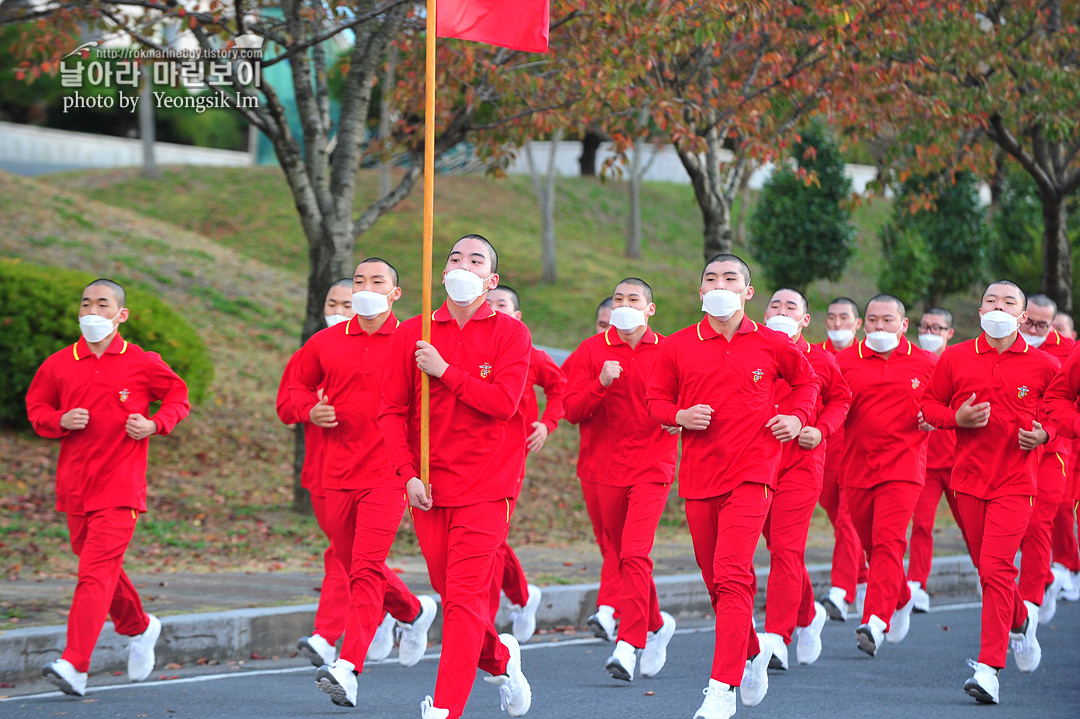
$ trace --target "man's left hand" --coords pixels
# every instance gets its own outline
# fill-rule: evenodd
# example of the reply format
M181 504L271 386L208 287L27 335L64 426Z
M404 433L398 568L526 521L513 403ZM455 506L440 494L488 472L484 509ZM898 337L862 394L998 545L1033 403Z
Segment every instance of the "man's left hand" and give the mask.
M148 437L155 433L157 429L156 423L140 414L130 414L125 425L126 432L129 437L136 440L140 440Z
M1040 423L1033 420L1033 429L1029 431L1022 428L1018 429L1020 447L1024 450L1029 451L1034 449L1040 445L1045 443L1049 440L1049 436Z
M783 444L797 438L802 427L801 420L792 415L786 415L778 414L768 421L766 427L771 429L774 437Z
M416 362L419 369L430 376L437 378L441 378L449 365L441 356L438 351L434 346L427 342L421 340L417 342L417 349L415 353Z
M537 452L541 450L544 445L549 434L547 426L543 422L539 422L532 423L534 430L527 438L527 450L533 452Z

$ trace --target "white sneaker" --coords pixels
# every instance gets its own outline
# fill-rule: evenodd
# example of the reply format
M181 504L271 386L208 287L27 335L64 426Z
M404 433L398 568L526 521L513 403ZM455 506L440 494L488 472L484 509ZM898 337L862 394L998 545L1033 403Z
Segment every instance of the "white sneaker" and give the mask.
M510 653L510 657L506 669L506 674L497 676L485 677L485 681L499 687L501 709L506 711L512 717L519 717L525 715L531 707L531 688L521 669L520 647L518 641L510 634L504 633L499 635L500 641L506 646Z
M297 641L297 648L302 656L308 659L316 668L326 665L333 665L336 655L335 647L317 633L308 637L304 637Z
M88 673L84 672L78 672L71 663L63 659L59 659L45 666L42 671L42 676L64 693L80 697L85 696Z
M808 665L814 663L820 655L822 649L821 634L827 619L826 609L819 602L815 602L815 616L810 625L806 627L796 628L797 637L796 648L797 659L800 664Z
M647 637L645 646L641 653L640 666L642 676L651 677L656 676L665 665L667 656L667 647L676 630L676 621L669 613L662 611L660 613L664 623L661 628Z
M1062 600L1073 602L1080 601L1080 572L1070 572L1071 588L1067 593L1063 591Z
M856 629L855 633L858 644L858 648L873 657L882 644L885 638L886 623L876 615L871 615L867 623L861 625Z
M710 678L709 686L703 692L705 698L692 719L729 719L736 714L735 692L733 687Z
M1009 631L1010 647L1013 652L1017 667L1022 672L1032 672L1038 667L1041 660L1041 647L1036 636L1038 620L1039 607L1030 601L1024 602L1028 610L1028 617L1025 621L1025 626L1018 631Z
M412 667L422 659L428 646L428 632L434 621L438 610L437 604L431 596L425 595L418 597L421 607L420 615L411 623L397 622L398 629L400 633L399 648L399 663L405 667Z
M395 642L394 630L396 625L396 620L387 612L373 636L366 655L366 660L371 661L380 661L386 658L390 654L393 649Z
M1058 598L1062 591L1065 579L1068 578L1068 572L1052 567L1051 571L1053 576L1053 581L1044 591L1043 601L1039 608L1038 624L1046 624L1051 621L1056 612L1057 602Z
M354 665L346 660L339 659L332 664L322 666L316 671L315 682L319 689L329 695L333 704L340 706L355 707L357 696L357 679L354 673Z
M450 710L434 707L432 696L428 696L421 703L421 719L447 719Z
M788 647L781 635L773 633L765 633L771 639L771 655L768 667L769 669L788 670Z
M863 616L864 604L867 588L866 582L857 584L856 588L855 609L857 616L861 618Z
M128 673L130 681L140 682L146 679L153 671L156 661L155 646L161 632L161 622L155 615L148 615L149 623L144 632L139 635L131 637L127 646L128 654Z
M980 703L997 704L999 700L999 683L997 669L968 658L967 664L975 670L974 676L966 681L964 685L964 691Z
M539 586L528 584L528 598L526 604L519 609L511 612L512 632L515 638L521 643L527 642L535 633L536 625L536 614L541 602L542 592Z
M830 619L837 621L845 621L848 613L848 604L846 600L846 591L839 587L831 587L826 598L821 603L824 607Z
M928 592L923 588L920 582L909 581L908 584L914 600L913 611L917 613L927 613L930 611L929 596Z
M618 640L614 650L605 665L611 677L632 683L637 661L637 648L625 641Z
M903 607L894 611L889 628L885 635L886 642L894 643L900 643L907 635L910 628L910 622L915 600L914 593L908 601Z
M1061 591L1058 598L1063 601L1076 601L1080 600L1080 586L1077 585L1075 576L1061 563L1056 562L1052 564L1052 571L1056 574L1060 571L1062 582Z
M757 635L760 647L759 653L751 660L747 660L740 686L740 698L744 706L751 707L757 706L764 698L768 690L768 663L773 653L771 645L771 639L769 635L758 633Z
M587 621L587 625L593 632L594 636L609 641L615 641L617 634L617 622L614 617L614 608L608 605L599 605L596 613L590 616Z

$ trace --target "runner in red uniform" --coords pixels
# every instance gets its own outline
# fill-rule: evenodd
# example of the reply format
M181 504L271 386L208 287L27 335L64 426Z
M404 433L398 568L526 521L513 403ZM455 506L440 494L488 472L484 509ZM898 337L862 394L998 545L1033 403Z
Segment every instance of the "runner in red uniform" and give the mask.
M594 483L603 529L616 554L620 573L621 594L618 600L621 615L616 647L605 665L612 677L631 682L638 664L637 653L641 650L641 674L654 677L666 662L666 648L675 629L675 618L659 609L650 555L659 520L665 507L676 464L678 430L655 423L645 406L645 382L665 338L650 329L647 321L655 312L651 287L639 278L626 278L615 287L610 329L585 340L567 361L569 369L566 399L566 420L581 426L582 441L579 473L584 481Z
M521 669L519 644L511 634L497 634L490 616L490 591L494 577L494 558L505 539L526 450L524 425L518 410L528 374L532 338L524 324L491 309L486 301L487 291L498 285L498 256L488 240L478 235L468 235L458 241L449 254L442 278L449 300L432 313L431 343L421 341L421 317L405 321L392 336L385 367L379 424L400 482L407 491L412 518L432 583L443 599L443 643L434 698L427 697L421 705L424 719L454 719L463 713L478 667L493 676L485 679L499 687L502 703L512 717L526 714L531 704L531 689ZM430 377L430 495L419 477L421 372Z
M909 629L913 600L904 575L903 559L906 548L908 526L925 479L928 433L921 428L918 413L925 388L937 359L934 355L911 345L904 335L909 325L902 301L884 293L869 300L865 312L866 339L836 355L838 363L854 397L847 419L841 481L851 515L870 564L861 624L855 633L859 648L874 657L886 638L892 643L902 641Z
M964 691L982 703L998 703L999 691L998 671L1004 667L1010 643L1020 672L1035 671L1042 653L1036 635L1039 607L1021 598L1016 582L1018 572L1014 564L1032 510L1039 459L1038 447L1051 439L1052 426L1044 423L1038 407L1059 365L1047 354L1033 350L1018 334L1018 325L1026 319L1024 294L1014 283L1003 280L991 284L984 292L980 309L982 334L975 339L948 348L935 369L921 411L926 422L938 428L955 429L957 442L955 461L950 486L957 496L957 505L982 588L981 648L977 662L969 660L975 675L964 684Z
M767 588L766 634L770 636L775 657L769 666L786 670L788 666L787 646L795 637L797 658L800 664L812 664L821 653L821 631L827 619L826 608L816 601L804 560L810 522L821 492L826 445L844 423L851 400L851 393L832 354L820 346L808 344L801 334L810 321L806 298L794 289L781 289L774 293L765 312L766 326L789 337L798 349L806 355L820 382L819 397L810 421L801 429L798 440L784 444L776 490L763 530L771 557ZM774 387L774 400L780 413L791 414L792 390L784 380L778 380Z
M852 604L857 615L862 616L862 602L866 592L867 568L863 548L851 519L846 500L841 492L839 471L844 449L844 430L842 426L830 439L826 446L822 490L819 500L834 528L834 547L831 566L831 588L821 601L831 619L844 622ZM837 297L828 304L825 322L828 337L820 346L833 354L854 345L856 332L863 326L859 307L855 301L846 297Z
M781 460L782 443L794 441L813 416L819 383L807 358L789 339L746 318L744 304L754 295L748 266L736 255L720 254L705 265L699 290L705 315L701 322L675 333L665 341L647 384L646 402L650 415L663 426L683 426L679 484L696 556L716 614L715 645L709 685L695 717L726 719L735 713L734 687L739 685L743 705L754 706L762 701L768 689L768 665L772 654L769 637L754 634L752 615L755 590L753 555L767 517ZM772 397L776 383L782 379L791 387L790 414L778 413Z
M955 520L960 524L956 507L955 494L949 490L949 481L952 469L955 449L955 434L950 430L935 430L930 433L928 442L926 480L914 511L908 550L909 558L907 577L909 588L914 599L913 612L925 613L929 611L929 595L926 588L933 557L933 531L938 507L943 493ZM952 312L944 308L934 307L924 311L918 329L920 346L940 358L954 335Z
M527 433L526 442L528 452L539 452L564 415L563 397L565 393L566 379L559 367L546 352L533 347L531 351L529 373L519 409ZM535 632L536 616L542 597L540 586L528 584L523 567L508 543L504 542L496 561L495 578L492 588L491 612L494 619L499 607L501 590L514 607L511 611L512 633L520 643L527 642ZM520 299L516 291L505 284L488 291L488 304L495 310L521 320ZM535 387L541 387L545 396L545 411L540 418ZM522 483L526 471L523 466ZM522 482L517 488L520 495Z
M159 356L124 340L117 330L129 317L124 288L109 279L99 279L84 288L78 315L82 338L47 358L36 373L26 394L27 416L38 435L61 440L57 468L57 511L66 513L72 549L79 558L78 579L67 624L67 644L60 658L44 667L43 675L65 693L83 697L92 653L107 616L111 616L117 633L128 638L128 673L130 681L143 681L155 666L155 644L162 628L159 619L145 612L136 590L123 569L124 554L133 535L138 515L146 511L146 477L149 436L168 434L190 411L186 385ZM154 416L149 416L150 402L162 402Z

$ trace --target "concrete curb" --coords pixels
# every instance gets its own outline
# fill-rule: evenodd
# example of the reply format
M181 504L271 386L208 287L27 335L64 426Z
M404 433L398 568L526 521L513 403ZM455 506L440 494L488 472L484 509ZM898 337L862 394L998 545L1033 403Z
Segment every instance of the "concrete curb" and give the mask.
M264 657L290 655L295 649L295 640L310 633L317 604L303 604L162 617L162 633L157 645L157 668L153 676L161 674L168 663L191 664L201 659L222 661L249 660L254 653ZM59 657L66 642L66 626L43 626L0 632L0 682L15 682L39 678L42 666ZM546 586L537 616L537 628L583 627L596 606L597 584ZM711 604L700 573L655 577L660 606L674 615L711 614ZM932 595L943 596L975 593L979 578L968 556L935 558L927 589ZM126 671L126 638L115 633L112 623L107 623L95 648L90 673ZM816 564L807 566L816 597L826 593L830 585L830 564ZM758 585L757 607L763 607L769 568L757 569ZM441 612L429 634L430 643L441 641ZM501 627L509 623L509 612L504 606L495 621Z

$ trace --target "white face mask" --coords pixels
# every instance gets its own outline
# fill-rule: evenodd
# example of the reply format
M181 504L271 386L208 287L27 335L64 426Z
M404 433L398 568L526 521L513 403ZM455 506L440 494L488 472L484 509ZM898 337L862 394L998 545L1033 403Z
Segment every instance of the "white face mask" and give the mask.
M637 309L627 306L621 306L613 309L610 318L610 324L625 333L631 333L646 323L646 318L643 310Z
M356 313L365 319L370 320L389 310L389 304L386 296L372 291L364 290L352 295L352 307Z
M119 315L120 312L111 319L93 314L89 314L79 318L79 323L81 332L85 340L89 343L96 343L103 340L115 330L113 323Z
M852 343L855 336L853 330L845 329L838 329L834 330L827 330L827 334L833 345L841 348L846 347Z
M738 311L742 308L741 296L747 292L735 293L728 290L714 289L704 294L701 309L705 312L721 321L727 321Z
M775 315L767 319L766 324L768 328L782 333L793 338L799 333L801 329L799 321L783 315Z
M931 352L937 352L944 344L944 338L936 334L928 333L930 334L922 334L918 335L919 343L922 349Z
M340 323L348 321L349 318L343 315L336 314L332 315L324 315L327 327L333 327Z
M460 306L468 306L483 293L485 280L466 270L458 268L447 272L443 281L448 297L456 304Z
M1007 337L1017 330L1018 326L1018 322L1017 318L1003 311L995 310L986 313L981 316L980 323L982 329L991 338L999 339Z
M866 344L874 351L878 353L884 353L889 352L896 348L899 344L899 334L885 331L866 332Z
M1020 332L1021 335L1030 346L1034 348L1039 348L1047 339L1048 335L1041 336L1035 335L1030 335L1024 332Z

